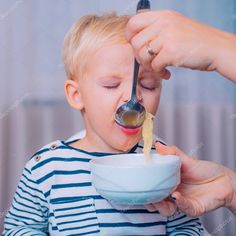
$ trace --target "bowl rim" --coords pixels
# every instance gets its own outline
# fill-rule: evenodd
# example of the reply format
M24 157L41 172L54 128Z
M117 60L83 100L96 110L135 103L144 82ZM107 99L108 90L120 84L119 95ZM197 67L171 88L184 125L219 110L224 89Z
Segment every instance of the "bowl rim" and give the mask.
M157 166L161 167L160 166L166 165L174 163L169 161L167 162L163 161L163 160L171 158L174 162L175 163L179 163L177 164L181 165L181 161L179 156L175 155L161 155L157 153L151 153L152 156L157 156L157 161L151 162L147 162L144 164L140 164L126 165L128 166L123 165L105 164L102 161L105 159L110 158L112 159L119 158L123 159L128 158L136 158L136 159L144 156L144 153L133 153L129 154L125 153L127 154L118 154L105 156L97 158L90 160L90 165L94 167L110 168L117 169L131 169L135 168L136 169L138 168L143 169L144 167L147 168L156 168ZM158 159L162 159L161 160L159 163ZM125 157L125 155L128 155L128 157Z

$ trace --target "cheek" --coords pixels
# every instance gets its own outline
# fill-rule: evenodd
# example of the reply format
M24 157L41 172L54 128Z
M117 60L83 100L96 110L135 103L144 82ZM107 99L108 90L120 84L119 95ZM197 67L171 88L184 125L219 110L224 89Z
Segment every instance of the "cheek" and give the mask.
M89 96L88 94L86 97L85 112L87 107L87 112L89 112L92 116L95 115L99 115L99 117L104 117L104 120L111 119L112 116L115 111L116 108L115 103L116 105L116 100L112 94L108 91L104 90L94 90L92 94L91 92Z

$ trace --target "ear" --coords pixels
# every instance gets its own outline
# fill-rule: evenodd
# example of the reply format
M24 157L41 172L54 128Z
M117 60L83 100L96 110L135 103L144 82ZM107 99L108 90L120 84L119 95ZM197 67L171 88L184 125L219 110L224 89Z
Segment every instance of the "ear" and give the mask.
M72 107L78 110L82 110L84 108L84 104L83 103L81 94L80 89L78 82L77 82L73 80L69 79L65 82L64 89L67 100L71 107Z

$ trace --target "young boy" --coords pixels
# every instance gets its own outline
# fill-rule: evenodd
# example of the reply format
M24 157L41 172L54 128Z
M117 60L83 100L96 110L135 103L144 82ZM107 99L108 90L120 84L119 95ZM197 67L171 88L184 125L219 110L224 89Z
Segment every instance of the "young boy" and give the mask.
M125 39L125 30L129 17L112 14L100 16L84 16L70 30L65 40L63 53L65 68L68 78L65 84L65 93L70 106L81 111L86 131L85 137L78 140L73 140L69 142L56 141L44 147L35 154L26 165L11 207L5 219L5 228L2 235L130 235L203 235L203 230L199 219L191 219L180 213L169 218L161 216L158 212L148 212L144 206L125 206L112 204L101 197L92 185L91 180L89 163L91 159L114 153L130 152L139 152L143 150L138 144L141 138L141 128L133 129L123 128L116 124L113 118L118 107L129 99L131 93L134 57L132 49ZM143 104L147 111L155 115L159 103L161 88L161 79L151 71L141 69L137 89L138 99Z

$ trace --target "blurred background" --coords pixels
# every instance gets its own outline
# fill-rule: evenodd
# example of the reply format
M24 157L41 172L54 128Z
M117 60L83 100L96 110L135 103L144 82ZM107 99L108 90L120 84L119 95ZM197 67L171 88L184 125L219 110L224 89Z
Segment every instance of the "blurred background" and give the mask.
M137 0L121 0L117 1L101 0L0 0L0 7L0 232L2 232L2 222L11 202L23 168L26 162L35 151L47 143L57 139L65 139L84 128L79 113L70 109L65 100L63 92L63 84L66 79L61 59L61 51L64 35L76 19L85 14L112 11L116 11L121 14L134 14ZM199 72L181 69L171 69L173 74L171 81L164 81L162 98L155 124L155 133L169 144L178 146L188 154L196 158L210 160L221 163L236 170L236 85L213 72ZM152 0L152 9L173 9L200 21L236 34L236 0ZM235 235L236 229L236 218L227 209L220 209L204 216L203 220L208 231L213 235Z

